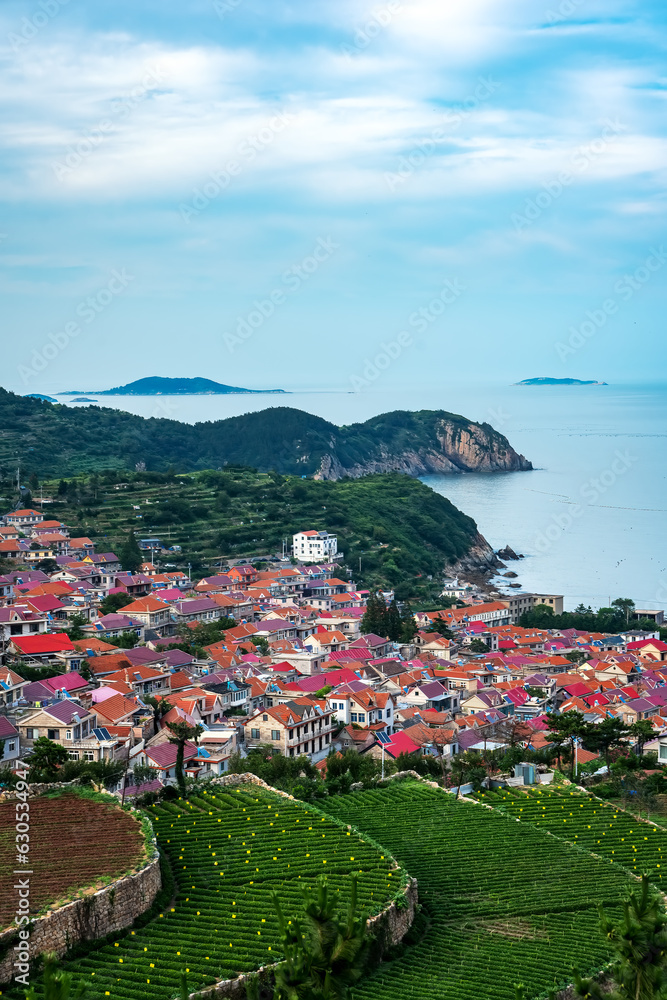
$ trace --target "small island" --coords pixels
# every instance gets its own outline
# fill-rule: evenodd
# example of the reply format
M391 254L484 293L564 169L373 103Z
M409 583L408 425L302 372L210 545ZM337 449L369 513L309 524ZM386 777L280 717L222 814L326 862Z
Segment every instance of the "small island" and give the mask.
M285 393L283 389L274 389L260 390L226 385L203 377L187 378L158 377L154 376L139 379L125 385L103 390L74 390L57 393L61 396L79 395L89 393L97 395L138 395L142 396L165 395L203 395L239 393Z
M71 402L84 403L95 403L98 401L95 399L84 396L78 396L71 400Z
M541 386L546 385L550 386L557 385L607 385L608 383L602 381L592 380L583 380L572 378L535 377L535 378L526 379L514 384L521 386Z

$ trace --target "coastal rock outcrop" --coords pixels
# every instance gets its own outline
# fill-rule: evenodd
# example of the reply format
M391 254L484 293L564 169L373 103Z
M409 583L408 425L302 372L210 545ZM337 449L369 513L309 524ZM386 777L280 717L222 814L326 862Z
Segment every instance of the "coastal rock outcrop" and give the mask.
M423 411L415 416L423 418L417 426L402 427L400 434L394 432L388 438L386 426L377 429L383 433L362 460L346 461L344 442L331 441L332 449L321 457L315 479L334 480L347 476L354 478L374 473L399 472L414 476L430 474L455 474L469 472L527 471L533 468L532 463L512 447L506 437L487 425L467 421L438 412Z

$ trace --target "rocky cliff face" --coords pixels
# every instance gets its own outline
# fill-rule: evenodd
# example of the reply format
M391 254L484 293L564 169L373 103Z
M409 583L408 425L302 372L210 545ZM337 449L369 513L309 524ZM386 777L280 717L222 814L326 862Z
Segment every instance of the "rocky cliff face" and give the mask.
M506 437L488 426L474 423L463 425L459 422L437 417L434 422L428 442L416 447L406 444L393 448L391 443L379 443L373 456L361 462L345 462L338 456L335 447L322 457L315 479L336 480L346 476L354 478L374 473L400 472L415 476L430 474L449 474L467 472L527 471L533 468L532 463L513 449Z

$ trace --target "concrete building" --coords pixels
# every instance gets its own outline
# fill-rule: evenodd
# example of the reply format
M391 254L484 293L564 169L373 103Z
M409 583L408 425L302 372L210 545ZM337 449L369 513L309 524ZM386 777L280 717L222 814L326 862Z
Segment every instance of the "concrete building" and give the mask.
M299 563L327 563L333 561L337 555L337 536L324 531L310 530L293 534L293 556Z
M537 606L543 604L552 609L555 615L559 615L563 613L563 595L541 594L519 592L502 598L502 602L508 608L510 615L510 623L515 624L523 613L531 610Z

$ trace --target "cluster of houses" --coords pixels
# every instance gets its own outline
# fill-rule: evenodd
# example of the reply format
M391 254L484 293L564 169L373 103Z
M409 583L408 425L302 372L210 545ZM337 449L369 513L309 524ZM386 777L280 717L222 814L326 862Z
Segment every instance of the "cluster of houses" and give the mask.
M89 538L72 538L66 526L29 509L7 513L0 528L0 553L16 562L16 569L0 577L0 737L4 767L28 759L35 740L43 736L63 746L71 759L124 761L129 779L128 796L146 789L132 782L135 767L154 769L153 787L175 780L176 751L168 724L182 720L201 729L201 737L185 746L186 773L203 779L226 771L232 754L268 744L286 756L306 755L322 769L332 748L395 758L406 752L445 757L518 738L533 750L545 747L546 713L577 708L592 722L615 714L627 722L651 720L660 757L667 757L667 666L667 646L656 632L629 631L616 635L523 628L515 623L523 611L542 602L562 611L562 596L513 594L505 600L484 602L460 589L465 606L415 615L418 631L410 642L400 643L360 630L368 594L337 576L336 561L314 562L316 552L336 557L335 536L307 531L295 536L294 551L303 551L303 562L282 562L263 572L245 563L194 583L182 572L161 573L149 562L136 574L124 573L114 553L97 553ZM195 654L172 647L188 630L229 617L237 623ZM100 603L111 594L122 594L128 602L113 614L101 614ZM27 553L49 551L56 567L46 574ZM67 631L75 615L84 638L72 639ZM132 632L134 648L118 641ZM488 651L478 653L480 638Z

